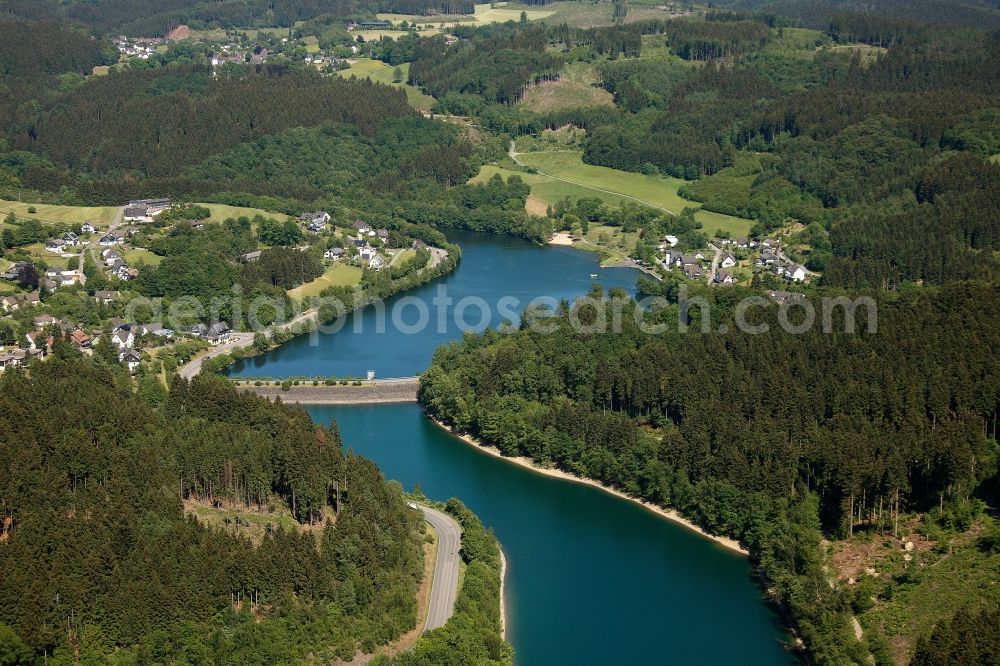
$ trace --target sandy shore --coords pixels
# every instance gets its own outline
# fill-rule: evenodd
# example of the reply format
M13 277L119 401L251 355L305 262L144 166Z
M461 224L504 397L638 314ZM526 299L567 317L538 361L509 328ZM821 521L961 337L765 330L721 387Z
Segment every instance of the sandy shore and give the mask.
M500 595L501 629L501 635L506 641L507 635L507 626L506 603L505 595L506 587L506 582L507 562L502 547L500 547L501 568Z
M749 554L736 540L722 536L712 535L676 512L634 497L592 479L576 476L562 470L542 467L529 458L504 456L496 447L484 444L470 436L456 433L448 426L432 418L434 423L454 436L488 454L547 476L595 487L622 499L635 503L664 518L681 525L730 550L745 556Z
M557 232L552 235L554 236L549 240L549 245L573 245L573 241L569 233Z

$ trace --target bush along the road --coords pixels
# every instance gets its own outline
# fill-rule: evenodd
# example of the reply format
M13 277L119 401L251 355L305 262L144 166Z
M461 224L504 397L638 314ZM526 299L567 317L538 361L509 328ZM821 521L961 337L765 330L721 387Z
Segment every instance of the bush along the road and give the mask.
M372 662L372 666L463 666L470 664L508 666L513 663L513 648L502 638L502 628L500 598L501 590L501 559L499 543L491 530L486 530L477 516L456 499L450 499L444 510L462 525L461 556L467 566L452 618L442 627L427 633L418 640L413 649L394 658L381 657Z

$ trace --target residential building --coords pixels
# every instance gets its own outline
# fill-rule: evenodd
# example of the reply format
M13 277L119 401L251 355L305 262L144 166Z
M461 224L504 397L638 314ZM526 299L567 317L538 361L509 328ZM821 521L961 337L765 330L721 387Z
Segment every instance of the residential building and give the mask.
M134 373L137 371L141 361L141 356L139 352L130 348L124 348L119 353L119 360L127 365L130 373Z
M96 290L94 296L96 301L103 304L110 304L114 300L120 296L120 292L112 290Z

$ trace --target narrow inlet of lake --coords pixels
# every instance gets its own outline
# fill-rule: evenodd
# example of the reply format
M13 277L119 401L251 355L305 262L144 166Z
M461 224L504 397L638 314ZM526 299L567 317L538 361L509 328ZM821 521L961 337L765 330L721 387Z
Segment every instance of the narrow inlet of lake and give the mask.
M780 645L785 634L754 580L747 559L643 508L592 487L544 476L481 452L428 421L417 404L348 407L309 407L309 412L317 422L337 421L346 447L375 461L388 478L398 480L409 491L418 484L426 496L440 501L459 496L498 535L508 561L507 582L508 637L515 648L517 666L651 664L721 664L766 665L795 663Z
M418 484L426 495L439 501L458 496L498 535L508 560L507 585L508 637L515 647L517 666L648 664L788 664L794 661L780 646L785 634L753 578L748 560L639 506L590 487L540 475L483 453L448 434L428 420L416 404L351 407L310 407L309 412L318 423L337 420L346 446L376 462L388 478L400 481L408 491ZM516 299L518 314L533 298L570 299L586 294L595 283L636 294L637 269L600 269L595 255L564 247L539 247L514 239L463 233L452 237L464 250L457 271L433 283L386 300L385 312L399 311L399 326L388 313L382 327L375 307L350 315L339 333L299 336L280 348L232 367L231 377L360 376L373 369L378 377L412 376L425 370L436 347L462 336L454 311L466 299L482 299L490 310L488 322L474 306L467 306L464 321L476 330L501 325L500 299ZM416 334L409 330L417 321L422 303L431 322ZM441 287L452 305L444 307L443 325L438 320Z

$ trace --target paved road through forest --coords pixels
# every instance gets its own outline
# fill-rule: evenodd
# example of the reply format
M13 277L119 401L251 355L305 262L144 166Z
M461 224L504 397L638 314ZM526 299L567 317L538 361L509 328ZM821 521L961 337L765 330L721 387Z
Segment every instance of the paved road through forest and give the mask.
M461 534L461 528L455 520L443 512L424 506L419 506L429 524L435 528L437 539L437 553L427 616L424 632L443 626L453 614L458 588L460 566L459 565L459 553Z

